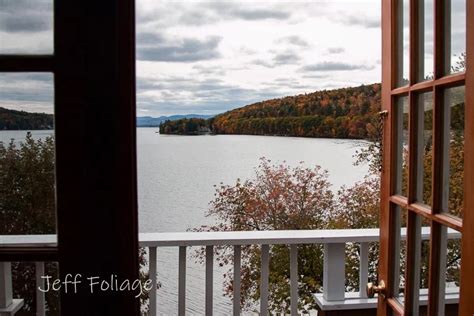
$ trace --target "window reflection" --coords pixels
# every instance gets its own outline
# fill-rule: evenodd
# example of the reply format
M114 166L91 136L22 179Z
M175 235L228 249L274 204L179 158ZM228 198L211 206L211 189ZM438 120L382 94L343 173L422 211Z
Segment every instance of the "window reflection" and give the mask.
M431 187L432 189L432 172L433 150L433 94L431 92L418 95L417 100L418 119L417 122L417 151L417 173L416 177L417 181L417 189L416 196L417 202L432 206Z
M419 19L418 23L419 29L419 43L418 47L419 51L418 76L417 80L420 81L429 80L433 79L433 72L434 58L433 52L434 44L433 15L434 11L433 0L419 0L418 5Z
M397 99L396 104L396 124L397 132L396 155L396 179L395 194L400 194L407 197L408 183L408 135L409 113L409 108L408 97L404 96Z
M466 0L444 0L444 21L445 37L444 54L445 58L444 63L445 67L444 72L446 74L461 72L465 71L466 43Z
M444 129L443 162L443 183L442 210L452 215L462 218L463 212L464 190L464 120L465 122L464 113L464 86L445 89L443 98L444 102L443 107Z
M407 85L409 81L409 0L400 0L396 3L398 4L397 29L397 65L398 63L397 72L397 85L402 86Z

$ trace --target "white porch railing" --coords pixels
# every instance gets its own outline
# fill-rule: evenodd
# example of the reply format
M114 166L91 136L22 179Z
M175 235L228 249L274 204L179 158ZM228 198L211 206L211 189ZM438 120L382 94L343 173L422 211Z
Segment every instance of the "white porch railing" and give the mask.
M233 272L234 282L233 315L240 315L240 301L241 247L245 245L261 245L261 264L260 315L266 315L268 310L269 270L270 245L290 245L290 289L291 315L297 315L298 289L298 245L305 244L324 244L323 293L315 296L319 307L323 310L359 309L374 308L376 304L376 299L369 299L363 290L358 293L345 293L345 244L357 242L360 246L359 289L365 289L368 277L368 255L369 243L379 241L379 229L348 229L346 230L320 230L209 232L155 233L143 233L139 235L140 246L149 248L149 274L154 286L150 293L149 315L153 316L157 315L156 287L157 281L157 247L179 247L178 288L178 315L184 315L186 308L186 257L187 247L194 246L204 246L206 250L205 271L205 315L213 315L213 281L214 247L226 245L234 247L234 263ZM23 300L12 300L11 287L11 273L9 263L0 263L0 315L14 315L13 304L20 308ZM56 235L29 235L27 236L0 236L0 245L5 246L50 246L56 243ZM37 315L41 316L45 315L45 306L44 293L37 291L36 301ZM36 263L36 278L37 286L44 286L42 276L44 272L44 263ZM455 239L460 238L460 234L454 230L448 229L448 239ZM422 239L429 239L429 228L425 226L422 230ZM406 232L402 229L401 235L402 239L406 237Z

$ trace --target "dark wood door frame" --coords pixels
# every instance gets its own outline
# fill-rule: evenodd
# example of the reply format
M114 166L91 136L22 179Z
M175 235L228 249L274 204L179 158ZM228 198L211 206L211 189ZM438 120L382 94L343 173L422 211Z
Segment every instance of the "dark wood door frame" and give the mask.
M88 276L108 280L113 275L120 281L127 279L131 281L138 279L138 218L137 205L135 99L135 13L134 0L84 0L80 1L54 1L54 54L46 56L0 55L0 72L54 72L55 92L56 186L57 196L57 225L58 247L38 248L0 248L0 261L58 261L60 277L63 281L67 274L81 274L84 282ZM139 301L135 296L137 292L123 291L91 292L85 281L78 289L78 293L61 291L61 315L139 315Z
M54 28L55 44L54 62L55 68L55 115L57 162L58 251L60 275L63 280L67 274L99 277L108 281L113 274L120 280L134 280L138 278L138 228L137 205L135 99L135 9L133 0L84 0L80 1L55 1L55 24ZM80 293L61 293L61 309L63 315L139 315L139 302L132 292L109 291L100 293L92 293L85 286Z

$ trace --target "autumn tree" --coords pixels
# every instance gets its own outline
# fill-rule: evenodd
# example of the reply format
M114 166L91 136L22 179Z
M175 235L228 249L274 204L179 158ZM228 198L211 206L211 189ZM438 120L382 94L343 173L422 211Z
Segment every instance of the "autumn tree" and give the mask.
M200 227L197 231L290 230L340 228L378 228L380 178L372 174L351 187L342 187L335 196L332 192L327 173L318 166L311 168L304 168L301 164L292 168L286 163L274 164L269 160L262 158L253 179L243 181L238 179L234 185L223 185L217 186L214 200L210 203L210 209L206 215L216 218L216 225ZM300 310L310 310L316 307L313 298L314 293L320 292L322 286L323 250L321 245L298 245L298 273L301 277L298 290ZM269 307L274 312L287 312L290 306L289 269L289 247L285 245L273 245L270 250ZM259 299L260 269L260 247L256 245L242 246L241 304L250 309ZM351 291L358 290L358 273L359 247L354 244L348 244L347 249L348 261L346 290ZM231 246L217 247L217 260L222 266L234 260ZM371 276L375 276L377 267L378 245L371 244L370 264L369 271ZM225 276L224 288L226 295L232 295L233 285L231 270ZM202 261L204 257L204 248L197 253L197 258Z
M329 181L327 172L318 167L306 168L301 164L292 168L285 163L275 164L263 157L255 171L255 180L237 180L234 185L221 185L216 188L215 198L210 204L210 209L207 215L215 217L217 225L209 227L201 227L198 231L282 230L322 229L328 225L328 217L334 210L334 198ZM304 275L299 286L300 300L300 309L315 308L312 293L320 291L322 283L322 247L318 245L300 245L299 250L298 267L300 275ZM273 245L271 249L270 270L270 309L276 311L287 311L289 307L289 250L287 245ZM259 298L260 268L260 247L253 245L242 247L242 275L241 296L243 305L250 308ZM225 264L233 260L233 254L230 247L222 247L217 250L219 264ZM232 295L232 273L227 273L224 287L226 295Z

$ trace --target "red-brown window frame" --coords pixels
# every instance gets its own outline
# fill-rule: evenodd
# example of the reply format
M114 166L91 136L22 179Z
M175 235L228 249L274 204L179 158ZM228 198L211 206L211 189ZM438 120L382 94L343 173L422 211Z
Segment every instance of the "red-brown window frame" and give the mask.
M444 76L443 61L444 46L443 31L443 0L434 0L434 28L435 32L434 49L434 79L417 83L418 47L418 1L410 0L410 24L409 85L401 87L396 87L397 79L397 4L402 0L382 0L382 109L388 111L388 117L384 132L384 154L381 203L381 240L382 244L380 256L379 278L389 280L387 287L387 300L379 299L379 315L388 315L390 310L397 315L411 314L413 310L413 299L416 287L413 283L413 271L407 268L406 275L405 302L403 307L394 298L394 276L391 266L399 257L394 253L397 231L395 213L391 209L395 204L408 210L407 226L407 267L411 266L416 257L409 255L414 252L419 215L431 221L432 225L430 244L430 266L428 315L437 315L440 291L439 286L439 268L441 229L443 225L462 232L462 240L463 266L471 267L474 263L474 233L472 228L474 224L473 203L473 181L468 181L474 177L473 163L465 163L465 179L464 188L465 196L463 220L443 213L439 201L442 153L439 149L442 145L440 136L443 116L440 111L441 93L446 88L465 85L465 162L472 161L474 148L473 112L474 96L474 74L471 65L474 58L474 19L467 18L466 33L467 40L466 45L467 63L466 72ZM394 168L397 158L393 147L397 140L394 131L395 115L392 111L397 97L408 96L411 114L416 103L414 99L417 94L432 91L434 98L434 129L435 141L434 145L435 155L433 165L433 202L431 208L416 202L415 163L416 159L415 136L410 134L408 166L410 175L408 181L408 196L392 195L394 187ZM460 315L470 315L474 313L474 292L468 288L474 280L474 269L461 269ZM466 0L466 17L474 17L474 1ZM414 125L415 117L409 115L409 128Z

